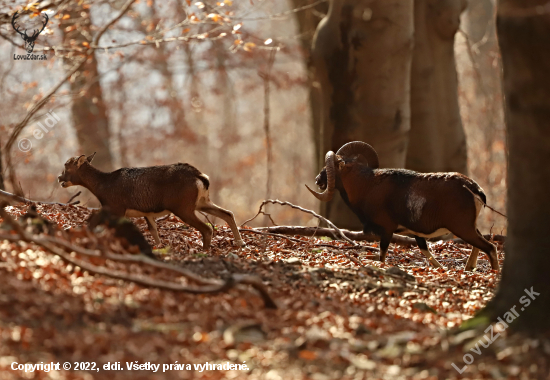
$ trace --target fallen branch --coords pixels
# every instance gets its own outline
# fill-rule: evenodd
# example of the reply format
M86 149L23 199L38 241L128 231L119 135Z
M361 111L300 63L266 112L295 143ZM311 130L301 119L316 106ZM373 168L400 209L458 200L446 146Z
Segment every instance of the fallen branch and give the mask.
M274 227L257 227L253 229L253 231L285 235L314 236L322 236L337 239L337 237L332 229L328 228L309 227L297 226L276 226ZM357 241L377 241L381 238L374 234L366 234L360 231L351 231L344 229L339 230L350 239ZM417 244L415 239L407 236L395 234L392 237L391 242L405 247L416 246ZM484 234L485 239L505 243L506 236L502 235L498 235ZM467 244L465 241L459 238L452 239L437 239L435 240L451 241L458 244ZM252 231L247 229L246 231Z
M302 243L306 243L302 240L298 239L287 236L283 233L264 232L264 230L271 228L278 228L276 227L262 227L258 228L253 228L249 229L243 228L239 228L239 232L259 234L267 236L279 237L293 242ZM339 247L331 244L321 243L312 243L311 246L318 247L326 247L336 249L357 249L357 246L345 247ZM375 251L379 251L379 249L374 247L364 246L361 245L360 248ZM310 227L301 227L285 226L283 227L298 228L312 228ZM312 235L302 235L305 236L314 236ZM292 233L288 233L289 235L293 235ZM300 235L299 233L294 235Z
M329 237L335 239L339 238L336 235L334 230L329 228L310 227L294 226L277 226L273 227L258 227L253 230L259 231L287 235L312 236L318 236ZM355 241L377 241L380 239L377 235L371 234L366 234L360 231L352 231L341 229L340 231L348 238ZM400 235L394 234L390 242L405 246L411 246L416 245L416 239Z
M252 218L244 222L241 226L243 226L251 220L260 214L264 205L269 203L282 205L283 206L290 206L290 207L312 215L322 221L326 223L336 231L341 238L349 243L353 246L362 250L363 246L359 245L344 235L341 230L337 227L329 220L325 218L311 210L306 209L295 205L285 201L268 199L263 201L259 208L258 213ZM345 252L344 254L350 261L354 262L357 266L363 267L362 263Z
M18 195L10 193L4 190L0 190L0 199L1 199L9 203L14 202L29 204L35 204L58 205L64 206L71 205L77 205L81 201L70 202L81 193L80 190L77 194L73 195L67 203L55 202L35 201L37 200L28 199ZM87 208L90 209L92 208Z
M285 201L268 199L264 200L260 206L258 213L252 218L244 222L241 226L243 226L262 212L262 209L264 205L269 203L290 206L290 207L312 215L317 218L326 223L335 231L339 233L338 234L342 239L355 246L358 244L346 237L339 228L334 225L331 221L325 218L311 210L306 209L295 205Z
M206 279L180 267L154 260L142 255L124 255L95 251L75 246L68 242L52 237L46 236L41 238L27 234L21 227L4 209L5 203L0 208L0 216L15 229L18 234L0 234L0 239L17 242L22 241L33 243L62 258L66 262L78 266L84 270L89 272L136 283L145 286L168 290L197 294L210 294L225 291L239 284L246 284L256 288L264 302L266 308L278 308L260 279L256 276L237 274L233 274L226 280ZM91 257L97 257L119 261L140 262L151 266L176 272L193 281L205 286L200 287L191 287L165 281L154 280L142 275L134 275L119 271L110 270L73 257L54 244L60 245L64 248L79 254Z
M6 202L11 205L12 204L16 202L17 203L33 203L32 201L23 197L8 192L3 190L0 190L0 199L4 202Z

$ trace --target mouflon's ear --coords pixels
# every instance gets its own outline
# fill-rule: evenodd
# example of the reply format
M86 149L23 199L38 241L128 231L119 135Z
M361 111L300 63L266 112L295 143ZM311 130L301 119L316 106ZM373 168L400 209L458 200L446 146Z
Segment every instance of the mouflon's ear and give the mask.
M82 164L84 164L85 161L86 163L86 156L84 155L82 155L78 157L77 164L77 168L80 168Z

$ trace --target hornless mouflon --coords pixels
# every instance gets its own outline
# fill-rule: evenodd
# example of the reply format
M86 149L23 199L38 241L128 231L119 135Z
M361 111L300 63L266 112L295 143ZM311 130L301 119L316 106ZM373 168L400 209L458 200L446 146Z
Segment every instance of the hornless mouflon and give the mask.
M63 188L78 185L87 188L97 197L103 207L107 206L110 212L116 216L137 217L145 217L150 231L157 245L160 244L155 218L173 213L183 221L201 232L203 241L203 249L210 249L212 234L212 228L197 217L194 211L202 211L222 219L228 223L233 233L236 245L241 246L246 245L241 237L232 212L216 205L209 200L209 177L187 163L178 163L169 165L134 168L122 168L112 172L103 172L91 165L95 153L87 157L83 155L71 158L65 163L64 172L57 178Z
M373 233L380 236L380 261L384 262L393 233L409 234L414 236L421 251L434 266L441 267L440 263L431 255L425 238L434 237L451 232L473 246L472 252L466 264L466 270L472 270L476 267L479 249L487 254L493 270L499 271L499 265L495 246L484 238L475 225L482 206L486 205L486 195L475 181L459 173L420 173L403 169L379 169L378 155L371 145L358 141L345 144L335 153L330 151L326 154L325 166L316 178L316 183L324 192L319 194L306 186L315 197L326 203L332 199L335 189L338 189L344 201L358 217L362 224L364 233Z

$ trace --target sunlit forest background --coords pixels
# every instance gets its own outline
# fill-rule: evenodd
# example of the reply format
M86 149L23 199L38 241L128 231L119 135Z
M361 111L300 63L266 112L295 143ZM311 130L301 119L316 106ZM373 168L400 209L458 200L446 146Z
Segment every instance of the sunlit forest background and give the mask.
M105 34L102 45L114 47L97 51L98 75L102 98L108 117L109 145L113 168L188 162L210 176L212 201L234 211L238 224L254 215L263 198L278 198L312 209L318 209L317 201L305 190L304 183L313 184L317 169L311 120L307 58L300 42L315 32L300 33L295 14L307 12L320 19L325 15L312 6L323 2L301 1L302 9L296 9L297 1L265 0L209 2L149 1L140 2ZM474 3L462 14L462 26L455 40L461 116L467 133L469 175L485 189L489 205L500 210L505 210L506 162L499 57L494 25L480 20L491 20L493 15ZM45 107L34 116L20 136L33 142L29 152L13 149L13 165L23 192L32 199L66 202L76 189L62 189L57 182L63 163L71 156L94 153L79 151L70 105L76 96L66 82ZM12 56L23 51L11 43L22 44L11 36L11 24L1 29L0 50L0 139L5 143L13 128L25 115L29 107L66 75L68 60L49 52L47 61L15 61ZM74 29L88 17L93 25L104 25L122 5L121 1L110 2L96 1L79 19L59 11L38 39L35 54L46 46L60 45L64 37L58 27L61 21L72 21ZM317 224L309 216L288 209L272 206L269 210L277 224ZM484 233L505 233L505 220L487 210L482 213L481 226ZM40 141L33 137L33 132L51 109L61 119ZM94 196L86 192L80 199L84 205L97 206ZM4 12L23 2L6 2L0 11ZM186 44L169 40L181 36L190 38ZM268 219L257 218L256 224L268 224ZM268 163L268 145L272 145L272 157ZM163 36L153 43L151 35ZM268 182L268 165L273 168Z

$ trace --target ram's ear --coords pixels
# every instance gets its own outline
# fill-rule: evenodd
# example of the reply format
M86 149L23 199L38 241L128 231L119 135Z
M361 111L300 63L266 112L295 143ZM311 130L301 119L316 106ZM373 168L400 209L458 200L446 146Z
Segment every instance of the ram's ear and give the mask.
M86 157L85 155L81 155L81 157L80 155L77 161L77 168L80 168L82 164L84 164L85 161L86 163Z
M93 154L87 157L87 161L90 163L91 163L96 154L96 152L93 153Z

